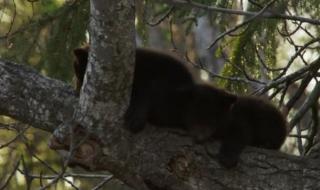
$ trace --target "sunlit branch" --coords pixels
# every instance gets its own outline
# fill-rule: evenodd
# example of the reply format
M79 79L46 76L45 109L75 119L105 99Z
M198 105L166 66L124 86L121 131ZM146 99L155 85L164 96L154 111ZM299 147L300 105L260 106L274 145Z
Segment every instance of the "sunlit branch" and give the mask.
M246 11L229 9L225 8L221 8L202 4L200 3L194 2L190 0L160 0L169 4L192 7L193 8L197 8L209 11L218 12L228 14L240 15L245 16L253 16L257 14L257 12ZM270 19L280 19L305 22L316 25L320 25L320 20L318 19L314 19L298 16L292 16L285 14L279 14L270 12L266 12L261 15L261 18Z

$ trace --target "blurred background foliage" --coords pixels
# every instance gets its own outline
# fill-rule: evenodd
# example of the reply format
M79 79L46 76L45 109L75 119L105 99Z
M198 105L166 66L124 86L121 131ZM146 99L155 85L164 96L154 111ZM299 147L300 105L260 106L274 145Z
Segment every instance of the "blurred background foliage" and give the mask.
M198 68L202 77L221 87L240 94L252 93L263 84L279 76L279 69L269 70L265 68L275 68L284 67L291 56L297 51L295 46L282 33L295 30L300 23L293 21L288 21L273 19L256 19L238 30L220 40L212 46L213 41L222 33L229 30L250 17L212 12L186 6L177 6L161 3L155 0L136 0L136 15L137 45L169 50L186 59L194 66ZM73 57L72 50L88 42L89 6L89 0L0 0L0 57L22 64L28 64L44 75L72 83L73 74L72 63ZM1 122L0 148L0 187L5 184L16 163L20 160L19 169L38 175L51 175L56 174L44 165L43 160L55 170L59 171L61 162L56 153L47 148L48 134L24 125L6 117L0 117ZM311 18L320 18L320 7L319 0L278 0L270 6L271 10L277 13L300 15ZM250 11L258 11L270 2L269 0L193 0L197 2L209 6ZM302 29L289 37L301 46L305 43L319 36L320 26L301 23ZM93 178L87 179L72 177L69 180L82 189L89 189L99 182L101 178ZM17 172L9 183L8 189L26 189L27 179ZM319 44L304 51L307 60L312 60L320 53ZM118 190L127 188L114 180L102 189ZM304 59L296 59L290 71L291 73L305 64ZM65 182L60 182L51 189L75 189ZM35 178L30 189L40 186L41 181ZM287 152L296 152L296 143L292 143ZM69 171L84 172L83 170L77 169ZM16 127L9 127L13 122ZM12 142L7 146L3 146L8 142Z
M56 0L30 2L21 0L3 0L0 4L2 8L0 14L1 22L0 35L1 33L0 41L1 45L0 52L2 58L8 59L20 63L25 63L31 65L45 75L65 81L69 81L72 77L72 50L85 40L85 32L87 28L89 16L89 1L85 0L72 2L68 2Z

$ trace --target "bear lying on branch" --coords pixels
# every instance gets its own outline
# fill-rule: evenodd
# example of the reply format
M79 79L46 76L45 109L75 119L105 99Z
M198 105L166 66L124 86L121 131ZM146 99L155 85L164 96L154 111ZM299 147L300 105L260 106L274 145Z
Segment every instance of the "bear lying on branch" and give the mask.
M206 141L212 138L221 141L221 146L219 153L219 162L224 166L228 168L236 166L241 152L247 145L261 148L272 149L279 149L285 140L287 132L287 125L286 121L278 109L269 103L257 97L239 96L230 93L203 82L197 82L198 80L193 74L184 61L170 54L154 50L141 48L136 48L136 62L131 99L130 104L125 116L126 127L132 132L136 133L142 130L147 123L160 127L180 128L189 131L196 141L201 142ZM80 92L88 60L88 47L75 49L74 52L75 56L74 67L77 80L77 91Z

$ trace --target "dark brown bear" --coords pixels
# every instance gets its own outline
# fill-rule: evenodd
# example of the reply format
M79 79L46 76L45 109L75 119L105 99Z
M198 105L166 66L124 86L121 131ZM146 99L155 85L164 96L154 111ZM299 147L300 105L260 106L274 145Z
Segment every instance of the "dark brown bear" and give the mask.
M85 47L83 48L78 48L73 51L76 58L77 59L73 62L73 66L76 78L76 90L79 95L80 91L80 90L83 83L83 79L86 71L86 68L88 60L88 53L89 47Z
M142 130L145 126L147 122L159 127L165 127L180 128L189 131L196 141L205 141L212 137L217 140L221 140L221 146L219 156L220 163L227 167L232 167L236 166L240 153L246 145L270 149L279 149L283 142L286 136L286 122L280 112L270 104L260 99L252 97L237 96L207 84L197 84L185 62L169 54L148 49L137 48L136 53L136 64L131 101L125 117L126 125L129 130L136 133ZM81 87L87 63L88 55L88 48L80 48L73 51L76 57L74 64L76 76L78 80L77 87L78 93Z
M227 167L232 167L236 165L240 154L244 147L247 145L268 149L273 149L278 150L285 140L287 133L287 124L284 118L278 109L277 109L269 103L259 98L242 96L238 96L236 101L231 106L226 123L226 127L218 127L218 130L216 134L221 141L221 146L219 156L220 163Z

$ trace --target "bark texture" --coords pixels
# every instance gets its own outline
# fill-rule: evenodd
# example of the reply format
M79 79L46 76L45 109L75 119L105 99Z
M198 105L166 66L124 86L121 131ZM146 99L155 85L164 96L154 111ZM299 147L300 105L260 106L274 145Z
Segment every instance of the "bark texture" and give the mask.
M107 124L110 128L116 123L120 122L128 106L134 68L134 62L135 52L134 39L135 35L134 20L134 0L128 0L111 1L91 0L91 7L90 34L91 38L89 63L84 84L80 98L80 113L85 116L82 120L93 128L96 134L101 134Z
M218 148L218 143L208 143L204 145L194 144L191 139L183 132L156 128L150 125L143 132L136 135L131 135L124 130L119 123L111 132L106 129L102 135L107 135L103 140L109 143L104 143L99 146L100 153L94 156L95 161L88 167L97 170L108 170L121 180L136 189L165 189L169 190L220 189L311 189L320 189L320 164L319 155L313 154L312 158L301 158L284 154L278 152L248 148L243 153L238 167L230 170L223 169L217 162L216 155ZM72 115L77 99L72 88L62 82L39 75L33 70L24 66L0 60L0 84L2 88L0 95L1 103L1 113L7 115L41 129L51 131L63 121L67 120ZM112 136L112 142L109 142L108 136Z
M12 63L4 60L0 60L0 87L1 85L0 98L1 102L0 107L0 114L10 116L23 122L31 124L35 127L37 127L47 131L52 131L64 121L73 116L72 115L77 101L75 98L75 91L68 85L60 81L41 76L34 70L29 67Z

